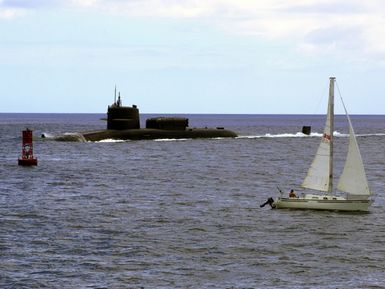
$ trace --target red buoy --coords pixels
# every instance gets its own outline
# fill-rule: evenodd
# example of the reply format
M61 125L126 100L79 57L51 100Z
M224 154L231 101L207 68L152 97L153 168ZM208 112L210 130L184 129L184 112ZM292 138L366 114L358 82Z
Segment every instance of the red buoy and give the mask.
M37 160L33 155L33 149L32 130L27 129L23 131L22 132L22 154L21 158L18 159L18 164L21 165L26 166L30 166L37 165Z

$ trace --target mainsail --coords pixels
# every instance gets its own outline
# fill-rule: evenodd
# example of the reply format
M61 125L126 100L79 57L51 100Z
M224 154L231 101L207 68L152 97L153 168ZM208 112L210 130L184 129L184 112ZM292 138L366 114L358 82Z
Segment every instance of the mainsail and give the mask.
M305 178L301 186L305 188L322 191L328 192L332 192L332 185L333 167L332 163L333 151L333 147L332 142L333 138L334 116L334 78L331 78L329 90L329 96L327 116L326 122L321 142L319 146L316 154Z

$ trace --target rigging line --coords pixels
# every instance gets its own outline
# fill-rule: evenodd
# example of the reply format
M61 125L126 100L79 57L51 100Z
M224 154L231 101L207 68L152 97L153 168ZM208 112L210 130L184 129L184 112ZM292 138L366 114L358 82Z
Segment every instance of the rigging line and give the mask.
M337 81L335 81L338 92L344 109L347 119L349 126L349 131L355 138L355 134L352 124L351 119L349 115L344 102L338 85Z
M320 95L317 103L315 107L314 108L313 114L318 114L316 113L321 111L320 110L319 108L321 103L324 99L324 96L328 88L328 85L324 86L324 89Z
M345 113L348 118L349 124L350 122L350 118L348 113L344 102L337 82L336 80L335 82L338 92L339 96L341 100Z

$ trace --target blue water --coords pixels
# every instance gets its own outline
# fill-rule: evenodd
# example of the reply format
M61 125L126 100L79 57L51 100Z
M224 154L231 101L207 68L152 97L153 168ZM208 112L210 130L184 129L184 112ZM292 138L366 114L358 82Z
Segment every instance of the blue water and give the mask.
M268 197L277 195L277 186L286 191L293 187L298 191L318 145L324 122L324 116L298 115L187 115L191 127L223 127L236 131L241 137L234 139L115 141L78 143L74 142L58 142L39 139L40 134L54 135L85 130L105 128L102 114L0 114L0 174L1 180L0 203L0 288L362 288L383 288L385 281L385 249L383 242L385 236L384 189L385 116L352 116L369 182L375 201L368 214L353 214L330 212L275 210L259 207ZM34 153L40 163L34 168L18 167L17 162L21 149L21 131L26 127L33 129L35 138ZM347 135L346 120L338 115L336 123L336 178L341 170L346 152ZM303 125L312 125L312 136L306 136L299 134ZM154 115L142 115L141 126L146 118Z

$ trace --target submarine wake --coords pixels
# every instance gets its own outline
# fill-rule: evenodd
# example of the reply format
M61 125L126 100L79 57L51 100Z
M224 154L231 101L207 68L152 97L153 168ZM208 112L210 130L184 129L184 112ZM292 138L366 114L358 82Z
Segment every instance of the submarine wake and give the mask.
M298 132L294 134L292 133L272 134L267 133L262 135L241 135L235 138L240 139L251 139L272 138L307 138L318 137L322 137L322 133L312 133L309 135L303 134L302 132ZM357 134L356 137L381 137L385 136L385 134L383 133L375 133L373 134ZM350 136L349 135L335 131L333 135L337 137L345 138Z

